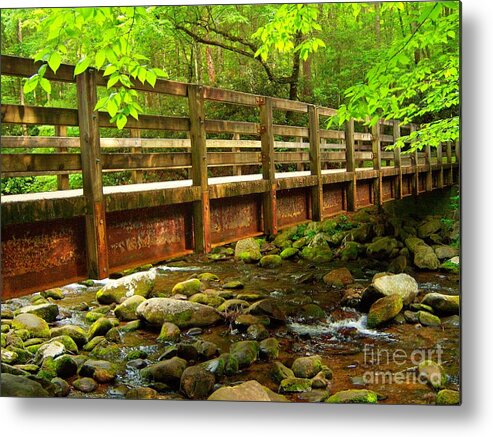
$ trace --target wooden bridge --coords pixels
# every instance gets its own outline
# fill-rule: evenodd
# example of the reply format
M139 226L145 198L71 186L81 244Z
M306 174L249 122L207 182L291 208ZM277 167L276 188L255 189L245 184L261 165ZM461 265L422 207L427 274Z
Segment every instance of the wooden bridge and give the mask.
M329 216L443 187L457 182L459 151L457 143L410 154L398 149L388 152L384 148L417 126L400 126L397 121L383 121L370 132L361 124L352 120L341 130L324 129L325 121L336 110L300 102L159 79L154 88L136 82L136 91L185 99L188 116L141 115L138 121L130 118L124 132L127 138L100 138L100 128L112 128L107 112L94 112L98 87L106 87L106 79L100 71L89 70L74 79L74 66L62 65L56 75L47 69L45 76L49 80L75 84L78 98L77 109L1 104L2 124L55 125L56 136L3 136L2 177L42 175L58 175L58 191L42 193L3 196L1 202L3 299L89 278L104 278L113 272L194 252L207 253L214 247L246 237L277 233L279 229L312 220L319 221ZM257 122L207 119L207 105L211 103L250 107ZM38 71L32 60L2 55L0 72L4 76L29 77ZM157 169L188 169L189 179L142 184L144 172ZM133 185L103 187L103 172L131 170ZM273 119L284 119L282 112L301 113L302 126L275 124ZM68 176L72 173L82 173L83 190L68 190ZM208 172L218 167L227 168L232 176L208 177ZM40 148L53 148L57 153L16 153L16 148L34 152ZM69 126L79 127L79 137L66 137ZM158 133L163 138L142 138L144 129Z

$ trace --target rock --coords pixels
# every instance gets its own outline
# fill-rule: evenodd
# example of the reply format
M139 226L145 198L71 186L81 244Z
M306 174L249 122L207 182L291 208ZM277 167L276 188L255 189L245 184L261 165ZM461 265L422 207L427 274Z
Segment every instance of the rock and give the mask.
M340 256L342 261L345 262L358 259L358 258L363 251L364 247L359 243L352 241L347 241L344 245L339 251Z
M129 367L137 369L141 369L145 368L148 364L144 359L138 358L137 359L133 359L128 361L126 364L127 367Z
M208 272L205 272L200 274L199 273L198 278L199 280L205 282L217 282L219 281L219 277L216 275L212 273Z
M329 368L327 372L323 370L318 373L311 380L311 384L312 388L317 389L322 389L326 388L329 384L329 382L327 376L329 374L331 379L332 377L332 372Z
M212 392L214 388L215 380L214 374L208 371L203 366L192 366L185 369L181 377L180 386L180 390L190 399L206 399Z
M343 267L341 268L335 269L324 275L323 278L324 283L330 286L341 288L354 282L351 272L347 268Z
M107 383L115 380L117 375L117 371L116 366L112 363L108 361L104 360L95 360L89 359L83 363L79 371L79 375L82 376L91 377L100 383Z
M266 338L260 342L259 347L260 357L267 360L272 360L277 358L279 354L279 343L277 339L273 338Z
M175 324L180 328L186 328L196 326L207 326L215 324L222 319L221 315L214 309L208 306L196 303L166 298L151 298L139 305L136 311L139 318L151 325L161 327L164 322L170 322Z
M441 322L440 318L428 312L424 311L418 311L417 313L417 317L420 323L424 326L430 326L432 327L441 326Z
M74 376L77 372L78 367L76 362L71 355L62 355L54 359L55 368L57 376L65 379Z
M97 336L104 336L112 327L113 329L113 324L109 318L104 317L95 321L89 328L87 337L89 341L90 340Z
M306 260L316 263L326 263L330 262L333 258L333 253L329 246L323 247L313 247L309 245L304 247L301 253L301 257Z
M448 259L452 258L459 255L459 250L450 246L442 245L438 245L440 246L433 246L433 250L434 250L436 255L439 260Z
M373 404L377 403L378 397L377 393L369 390L363 389L351 389L349 390L340 391L329 397L325 402L330 403L341 403L345 404L358 403L369 403Z
M180 337L181 331L179 327L173 323L168 322L164 322L161 328L160 334L159 335L157 339L158 342L172 342L176 341Z
M70 385L63 379L59 377L54 377L51 381L54 387L54 396L57 397L66 397L69 395L70 391Z
M177 283L173 288L171 292L172 295L179 294L185 295L185 296L189 297L199 292L202 286L202 284L199 279L194 278L188 280Z
M346 289L342 298L341 302L341 306L346 306L354 308L358 308L361 304L363 293L365 292L365 288L358 284L356 284Z
M55 358L66 353L66 349L63 343L56 341L52 341L44 344L37 350L36 354L35 361L39 364L49 357Z
M123 298L138 295L148 298L155 285L156 273L153 269L149 271L139 272L118 279L106 285L97 292L96 297L99 303L103 304L120 303Z
M103 336L97 336L93 338L83 347L84 351L88 351L88 352L92 351L95 347L104 341L105 341L105 337Z
M360 243L365 243L370 240L373 234L373 226L370 224L365 223L360 225L355 229L352 229L349 233L349 239Z
M250 306L250 303L244 300L240 299L230 299L225 301L216 309L221 312L240 311Z
M291 369L296 377L301 378L312 378L322 370L322 366L321 357L317 355L314 356L297 358L293 363Z
M413 324L419 323L418 315L417 312L407 310L405 311L404 312L404 317L406 321L407 322Z
M84 329L78 326L74 325L63 325L63 326L52 328L50 331L52 338L60 336L68 336L74 340L78 347L83 347L87 342L87 334Z
M407 305L413 302L418 292L418 285L415 279L407 274L402 273L395 275L384 274L380 276L375 275L367 293L364 293L363 299L365 299L365 295L370 294L374 294L375 297L382 297L394 295L400 296L404 304Z
M399 246L397 240L391 237L382 237L367 245L366 253L370 257L376 259L382 260L390 258L394 252Z
M37 315L28 313L23 313L25 314L20 314L15 317L12 322L12 329L16 330L20 330L24 329L28 331L31 338L50 338L50 332L49 327L46 321Z
M1 359L2 363L5 363L11 365L11 364L15 364L18 360L19 356L18 355L15 351L9 350L2 348L1 351Z
M237 241L235 248L235 258L239 259L247 263L255 263L259 261L262 257L259 244L257 242L254 238L247 238Z
M414 265L421 269L434 270L438 270L440 263L435 253L431 247L427 245L421 245L416 248L414 255Z
M138 400L142 400L157 399L158 395L157 391L149 387L137 387L131 389L127 391L125 395L125 399Z
M93 311L89 311L88 313L87 311L85 318L87 322L92 324L94 322L100 318L103 318L105 315L102 313Z
M419 380L423 383L429 383L433 388L437 389L442 387L445 383L447 378L443 370L441 365L431 360L423 360L418 366L418 376Z
M330 392L326 390L313 389L309 392L304 392L297 395L297 400L301 401L302 402L315 403L324 402L330 396Z
M64 294L62 289L58 288L54 288L52 289L46 290L40 293L42 297L47 298L45 299L51 298L55 300L60 300L64 298Z
M136 314L136 310L139 305L147 299L142 296L138 295L134 295L125 300L119 305L114 308L114 313L117 318L122 321L130 321L135 320L138 318Z
M401 296L394 294L379 299L371 306L368 314L367 325L370 328L374 328L394 318L402 310L403 306L403 302Z
M238 362L239 368L243 368L247 367L252 363L257 360L259 352L259 346L258 342L254 341L239 341L241 342L233 343L230 347L230 354L235 357Z
M460 405L461 401L460 392L455 390L444 389L442 390L441 390L437 393L436 402L437 405Z
M407 267L407 257L403 255L399 255L391 261L387 269L390 272L396 274L404 273Z
M124 325L120 327L120 331L123 332L132 332L137 330L141 328L143 324L144 323L140 320L136 320L129 322Z
M277 268L281 266L282 264L282 258L278 255L265 255L260 259L259 264L261 267L271 269Z
M267 338L268 338L269 334L268 330L266 329L264 325L260 324L253 324L255 325L250 325L247 330L247 335L249 339L261 341Z
M443 271L455 274L460 274L460 263L459 258L460 257L456 256L442 263L439 268Z
M311 391L312 380L305 378L298 378L290 378L282 380L279 387L279 392L284 393L294 393Z
M0 392L2 397L30 397L34 398L41 397L48 397L50 396L47 390L45 390L41 384L26 377L2 372L0 380Z
M197 293L190 297L188 301L206 305L211 306L215 308L219 307L223 302L224 304L225 299L219 296L212 294L201 293Z
M286 314L284 312L280 307L279 302L275 299L271 298L267 298L254 303L247 309L247 314L251 314L259 316L266 316L271 319L283 322L286 318Z
M257 324L261 324L267 327L270 323L270 319L266 316L255 316L251 314L241 314L236 317L234 322L235 326L242 327L247 327L251 325Z
M223 401L242 401L287 402L287 399L283 396L275 393L266 387L254 380L251 380L233 387L221 387L209 396L208 400Z
M432 218L432 219L426 221L420 224L417 230L418 232L418 236L421 238L426 238L433 234L434 234L441 230L442 226L442 223L440 219L436 218Z
M150 379L156 382L162 382L174 387L179 387L181 377L187 366L187 361L178 357L174 357L169 359L153 364L141 370L141 375L145 378Z
M119 329L115 327L112 327L105 335L105 339L111 342L119 344L122 343L122 337Z
M289 368L280 362L276 361L277 362L274 362L272 367L271 374L273 379L276 383L280 383L282 380L290 378L294 378L295 376L294 372Z
M84 378L80 378L75 380L72 384L74 388L85 393L87 393L92 392L96 390L98 386L97 382L94 379L85 377Z
M25 314L27 313L36 315L44 320L49 323L54 322L59 314L59 309L57 305L50 303L45 303L47 304L32 305L24 307L19 310L19 314Z
M437 313L447 315L459 315L460 305L460 297L457 295L447 295L439 293L429 293L424 296L421 302L423 304L428 305L434 309Z
M225 283L222 287L227 290L235 290L242 289L244 288L244 284L241 281L237 280L233 280Z
M453 315L441 319L442 321L442 327L453 328L460 328L460 317L457 315Z
M293 247L289 247L281 251L280 255L281 259L285 260L286 259L290 259L296 256L298 253L299 252L297 248Z

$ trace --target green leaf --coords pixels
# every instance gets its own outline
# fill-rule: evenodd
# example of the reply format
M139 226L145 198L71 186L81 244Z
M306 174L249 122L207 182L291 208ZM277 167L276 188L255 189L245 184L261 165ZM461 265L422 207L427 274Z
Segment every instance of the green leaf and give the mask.
M148 70L146 74L146 79L151 86L154 87L156 82L157 77L155 73L151 70Z
M59 52L58 51L54 51L50 56L48 60L48 64L49 66L56 75L56 73L61 63L61 56Z
M33 91L37 86L39 82L39 76L36 74L25 81L23 88L24 93L27 94Z
M115 85L119 80L120 79L120 75L119 74L115 74L110 77L107 83L107 87L108 89Z
M105 49L102 49L98 51L95 56L95 65L97 69L100 69L106 59Z
M103 76L107 76L113 74L116 70L117 72L117 67L115 65L111 64L107 66L104 72Z
M116 123L119 130L120 128L120 130L124 128L127 122L127 118L125 115L121 114L120 113L116 120Z
M89 58L84 56L82 59L81 58L77 64L76 64L74 72L74 76L78 75L82 73L88 68L90 64L90 60Z
M165 78L168 77L168 74L163 70L159 68L153 68L152 71L159 77Z
M135 107L130 105L128 107L129 113L131 116L137 120L139 115Z
M42 88L49 94L51 94L51 84L48 80L44 78L40 78L39 82Z
M106 103L106 109L107 109L110 116L113 117L115 116L118 110L118 107L116 103L112 99L108 99L108 100Z

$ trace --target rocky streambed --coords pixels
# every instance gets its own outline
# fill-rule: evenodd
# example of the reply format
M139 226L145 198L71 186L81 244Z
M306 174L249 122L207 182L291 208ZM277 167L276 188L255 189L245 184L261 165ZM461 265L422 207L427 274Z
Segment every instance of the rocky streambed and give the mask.
M247 239L204 256L192 256L119 274L106 281L87 281L3 302L1 315L2 377L2 396L60 396L94 398L155 399L187 399L359 403L459 404L460 371L459 262L456 245L457 227L437 217L396 219L371 209L333 219L286 229L273 239Z

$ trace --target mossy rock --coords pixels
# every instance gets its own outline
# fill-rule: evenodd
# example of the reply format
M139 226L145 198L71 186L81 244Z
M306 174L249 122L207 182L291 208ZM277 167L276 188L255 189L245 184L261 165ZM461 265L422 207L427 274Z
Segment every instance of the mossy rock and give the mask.
M458 315L460 310L460 297L457 295L447 295L433 292L425 295L421 302L421 304L427 305L432 307L437 314L450 315Z
M104 341L105 341L105 337L101 335L102 336L96 336L90 340L84 345L83 350L86 351L90 352L91 351L99 344Z
M322 364L321 357L317 355L314 356L297 358L293 363L291 369L296 377L301 378L312 378L322 370Z
M199 292L202 288L202 284L199 279L194 278L188 280L177 283L173 288L171 292L172 295L177 294L181 294L189 297Z
M282 258L278 255L266 255L261 258L259 262L259 265L264 268L270 269L274 269L280 267L282 264Z
M239 254L237 258L247 264L254 264L260 261L261 257L261 256L260 252L256 252L244 251L240 253Z
M1 350L1 362L4 363L12 365L18 362L18 354L14 351L3 348Z
M403 303L402 299L399 295L393 294L395 295L386 296L378 300L371 306L368 314L367 325L370 328L374 328L381 325L386 322L393 319L401 311L403 307Z
M237 280L233 280L225 283L222 287L223 288L227 290L235 290L242 289L244 288L244 284L241 281Z
M208 400L221 401L245 401L268 402L287 402L287 399L282 395L276 393L254 380L250 380L238 385L231 387L221 387L209 396Z
M198 279L201 281L208 282L218 282L220 279L217 275L209 272L205 272L198 275Z
M130 321L135 320L138 318L136 314L136 310L139 305L147 299L142 296L138 295L134 295L125 300L119 305L115 307L114 312L115 316L120 320L125 321Z
M29 332L31 337L42 338L50 338L50 330L47 322L43 319L35 314L26 313L24 314L20 314L13 319L12 324L12 328L15 330L25 329Z
M429 383L433 388L438 389L443 387L447 380L447 377L443 370L441 365L431 360L423 360L418 366L418 374L420 381Z
M341 260L345 262L353 260L357 260L362 252L364 247L359 243L353 241L349 241L340 249L339 253Z
M253 238L247 238L238 241L235 246L235 250L234 254L237 259L241 260L246 263L255 263L259 261L261 257L260 244Z
M341 288L354 282L354 279L350 271L345 267L334 269L329 272L323 276L323 282L328 285L334 287Z
M255 340L260 341L265 339L268 338L269 334L268 330L266 329L264 325L260 324L253 324L248 327L246 333L247 333L247 337L253 340Z
M316 263L326 263L330 262L333 258L333 254L332 250L328 247L322 248L306 246L303 249L301 253L301 257L306 260Z
M197 293L190 297L189 301L206 305L216 308L226 301L225 300L225 299L219 296L212 294L201 293Z
M134 295L139 295L148 298L153 289L155 284L156 275L155 271L150 271L140 272L120 278L106 285L97 292L96 297L99 303L103 304L120 303L124 298L133 296Z
M367 245L366 253L369 257L381 260L388 259L399 246L397 240L391 237L382 237Z
M299 249L305 246L309 243L309 238L307 237L303 237L297 240L292 243L292 248L295 249ZM283 251L287 249L291 249L289 247L285 249Z
M110 319L104 317L95 321L89 328L87 336L88 340L90 340L97 336L104 336L110 329L114 327L113 324Z
M85 393L89 393L94 391L97 389L98 385L96 381L94 379L85 377L84 378L80 378L75 380L72 384L74 388L80 391Z
M440 318L426 311L418 311L417 313L417 317L420 323L424 326L437 327L441 326L441 322Z
M157 339L158 342L173 342L179 339L181 332L180 328L178 326L173 323L167 322L166 322L162 325L160 333Z
M0 381L0 390L3 397L25 397L30 398L49 397L50 393L38 382L30 379L24 376L10 374L2 372L2 375Z
M42 297L47 298L45 299L51 298L55 300L60 300L64 298L64 294L62 289L58 288L54 288L52 289L46 290L40 293Z
M279 354L279 341L275 338L271 337L265 339L261 341L259 345L259 349L260 357L268 361L273 360L277 358Z
M281 381L279 388L279 392L284 393L293 393L306 392L311 391L312 387L312 380L305 378L298 378L288 378Z
M49 341L48 343L58 342L62 344L68 352L74 354L78 354L78 347L76 343L70 336L66 335L58 335L60 336L52 337Z
M50 331L52 338L59 336L68 336L72 338L78 347L83 347L87 342L87 335L86 331L82 328L78 326L74 325L63 325L63 326L52 328Z
M271 375L273 379L276 383L280 383L282 380L290 378L294 378L295 376L294 372L289 368L277 360L276 362L274 362L272 366Z
M76 362L71 355L64 354L54 359L54 363L57 376L65 379L74 376L77 372L78 367Z
M90 311L86 313L85 318L87 322L92 323L101 318L105 317L106 316L102 313L93 311Z
M236 311L244 309L249 307L250 303L244 300L240 299L230 299L225 301L216 309L221 312Z
M357 403L376 404L378 400L378 394L370 390L360 389L351 389L349 390L340 391L330 396L325 402L330 403L337 403L350 404Z
M438 392L436 398L436 404L439 405L460 405L461 403L461 399L460 392L455 390L443 389Z
M297 248L291 247L289 248L287 248L281 251L280 255L279 255L281 259L285 260L286 259L290 259L296 256L298 253L299 252Z
M236 358L238 362L239 368L243 368L247 367L255 361L256 361L259 353L259 343L256 341L239 341L241 342L233 343L230 347L230 354Z
M455 262L451 259L446 261L442 263L439 267L440 270L454 274L459 274L460 272L460 264L459 262ZM458 257L454 257L457 258L458 260Z
M267 327L270 323L270 319L266 316L257 316L250 314L241 314L236 317L234 322L236 327L241 327L246 328L251 325L257 324L261 324Z

